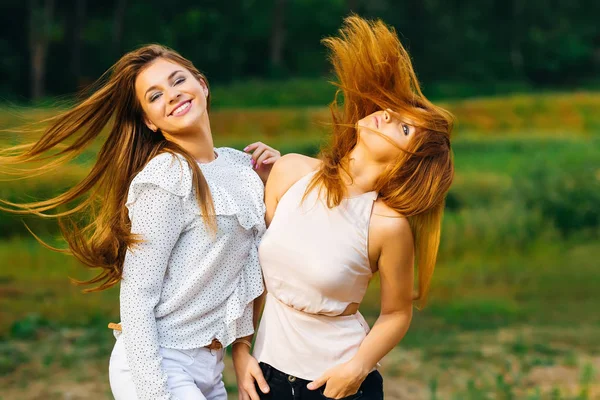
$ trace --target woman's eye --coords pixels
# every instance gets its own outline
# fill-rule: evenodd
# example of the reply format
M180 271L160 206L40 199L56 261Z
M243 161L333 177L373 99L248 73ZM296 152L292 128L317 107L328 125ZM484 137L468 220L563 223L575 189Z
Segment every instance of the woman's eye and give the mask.
M176 79L174 83L174 85L177 85L185 81L185 78L181 77L181 78Z
M402 127L403 131L406 137L407 136L408 136L410 131L408 126L403 124Z
M153 102L160 97L160 93L155 93L157 94L153 94L150 98L150 102Z

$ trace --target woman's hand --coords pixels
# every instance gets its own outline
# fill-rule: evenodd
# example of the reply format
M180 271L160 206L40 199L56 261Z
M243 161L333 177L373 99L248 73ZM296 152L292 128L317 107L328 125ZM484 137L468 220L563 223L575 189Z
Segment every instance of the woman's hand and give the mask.
M261 142L255 142L244 148L244 152L251 154L252 158L252 166L265 184L271 171L273 165L281 156L279 151Z
M263 393L268 393L270 389L264 377L261 369L256 359L250 353L248 346L243 343L236 343L232 349L232 355L236 376L238 387L238 396L239 400L260 400L259 396L256 390L255 381Z
M343 364L338 365L328 370L320 377L307 385L308 390L315 390L325 385L323 396L334 399L340 399L357 393L362 383L368 375L369 370L355 360L351 360Z

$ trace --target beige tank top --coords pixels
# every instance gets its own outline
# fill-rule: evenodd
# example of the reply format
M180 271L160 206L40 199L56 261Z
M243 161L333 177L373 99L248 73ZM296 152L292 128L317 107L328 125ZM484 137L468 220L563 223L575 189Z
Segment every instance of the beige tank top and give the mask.
M259 255L268 294L256 341L254 354L256 358L288 374L308 380L316 379L327 369L351 359L355 354L370 328L360 313L340 316L351 303L361 303L372 275L368 253L368 236L371 213L377 194L372 192L344 199L340 205L332 209L328 208L324 199L319 197L318 190L312 190L302 202L307 186L314 175L314 171L295 183L281 198L270 226L263 238L259 248Z

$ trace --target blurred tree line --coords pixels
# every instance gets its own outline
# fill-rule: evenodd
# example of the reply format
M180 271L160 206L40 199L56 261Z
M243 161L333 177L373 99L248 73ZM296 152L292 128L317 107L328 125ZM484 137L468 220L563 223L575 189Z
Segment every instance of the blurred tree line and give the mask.
M71 93L91 83L125 52L146 43L156 42L170 46L192 60L213 82L223 83L251 78L282 79L289 77L314 77L328 74L329 68L320 39L337 31L344 16L353 11L365 17L379 17L396 28L412 55L420 78L428 82L524 82L530 85L573 85L593 79L600 69L600 31L597 24L600 14L600 2L596 0L260 0L101 0L2 0L0 7L0 96L14 99L38 99L45 96Z

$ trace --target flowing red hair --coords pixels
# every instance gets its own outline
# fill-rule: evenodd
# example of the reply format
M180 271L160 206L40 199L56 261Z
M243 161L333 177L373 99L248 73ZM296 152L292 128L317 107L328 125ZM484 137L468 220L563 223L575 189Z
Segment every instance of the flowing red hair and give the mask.
M416 129L407 149L401 153L396 162L380 176L375 187L380 199L391 208L408 219L415 242L416 263L418 270L418 288L414 296L421 306L425 304L436 261L439 244L445 197L453 180L454 171L450 137L453 126L453 117L449 112L427 100L421 90L408 53L402 45L394 29L387 26L381 21L367 21L355 15L346 18L338 37L327 38L322 41L330 51L330 59L337 77L337 93L330 107L333 123L333 133L331 143L321 151L322 166L309 185L308 191L319 187L325 190L328 207L337 206L346 195L346 188L340 173L347 166L348 156L359 140L355 123L376 111L389 109L411 120ZM339 105L338 99L343 96L343 106Z

